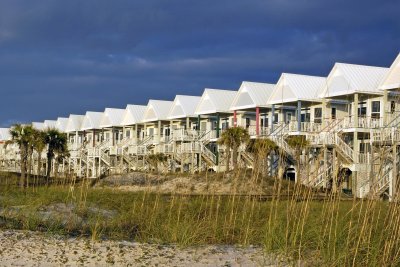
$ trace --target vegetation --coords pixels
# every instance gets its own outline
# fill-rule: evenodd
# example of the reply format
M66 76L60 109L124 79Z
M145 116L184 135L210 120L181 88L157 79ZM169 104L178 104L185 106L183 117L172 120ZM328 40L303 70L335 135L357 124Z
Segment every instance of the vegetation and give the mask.
M52 169L52 164L55 157L57 156L56 160L56 164L59 160L62 160L63 158L68 156L67 139L66 133L62 133L55 129L48 129L45 133L45 144L46 142L48 148L47 151L47 169L46 176L47 182L50 178L50 176ZM57 173L57 171L54 172Z
M29 169L29 173L30 171L31 154L33 153L31 144L34 130L32 126L29 125L25 126L17 124L10 130L11 140L5 144L8 144L6 145L15 144L18 146L20 153L21 161L20 159L21 168L20 187L24 187L26 184L26 175Z
M230 166L231 156L232 158L232 162L235 169L237 169L238 165L238 153L239 149L242 144L247 144L250 138L247 130L242 127L232 127L225 130L221 135L218 141L219 144L225 146L226 165L226 169L229 170Z
M10 145L14 144L18 146L20 152L21 162L21 166L20 187L30 186L29 178L32 172L33 153L35 152L40 156L47 147L47 168L46 173L47 181L49 180L53 165L53 161L58 162L69 155L67 144L67 138L66 134L51 128L43 130L38 130L29 125L15 124L10 130L11 140L6 143L6 145ZM41 173L42 167L41 157L37 156L37 171L39 177Z
M167 155L166 155L162 153L156 153L154 154L149 154L147 157L147 159L150 165L152 166L156 173L159 173L159 165L162 165L166 163L168 159Z
M266 171L267 165L267 161L272 152L277 152L278 148L277 144L273 141L267 138L263 139L254 139L250 141L247 147L247 150L254 155L253 166L253 172L254 174L258 174L260 173L265 176L267 175Z
M0 227L43 231L69 235L87 236L93 239L103 238L133 240L144 242L173 243L183 246L207 244L230 244L263 246L266 252L283 254L292 259L307 262L311 265L338 266L395 266L400 264L400 233L398 228L400 217L400 206L397 202L389 203L366 200L343 200L339 194L330 193L327 197L319 201L314 200L318 193L306 187L276 179L271 181L274 185L275 189L268 201L259 196L250 196L236 195L234 187L230 196L211 195L207 194L193 196L172 194L168 195L147 192L145 187L142 193L132 193L109 189L91 188L86 181L76 185L41 187L35 190L28 188L22 189L13 185L16 180L14 176L6 175L0 188ZM288 196L280 192L292 192ZM283 190L290 186L292 190Z
M300 157L303 151L304 150L309 149L310 145L309 141L307 140L305 136L290 136L288 137L287 137L286 141L290 147L294 149L295 153L295 159L297 167L296 167L298 175L299 173L300 175L300 169L301 171L300 164ZM300 181L299 177L301 176L299 175L296 176L296 181L298 182Z

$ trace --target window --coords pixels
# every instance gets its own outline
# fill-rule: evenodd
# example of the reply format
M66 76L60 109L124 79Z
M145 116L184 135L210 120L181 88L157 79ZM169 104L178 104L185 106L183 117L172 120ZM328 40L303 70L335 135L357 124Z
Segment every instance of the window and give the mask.
M127 137L125 138L130 138L130 132L132 131L128 130L127 130L125 134L127 134L125 136Z
M276 124L278 123L278 115L276 112L274 115L274 119L273 123Z
M379 118L380 118L380 101L372 101L372 106L371 117L376 119Z
M222 130L225 130L229 128L229 122L227 119L223 121L222 124Z
M264 122L265 118L261 118L260 123L260 127L263 128L264 128Z
M304 113L302 114L301 115L301 122L310 122L310 113Z
M336 107L332 107L331 112L331 117L332 119L336 119Z
M165 128L164 132L165 136L170 136L170 128Z
M207 122L204 121L200 123L200 130L204 131L207 130Z
M322 108L315 108L314 111L314 123L322 123Z
M250 126L250 121L251 123L250 118L245 118L245 126L247 130Z
M217 121L212 121L212 129L215 130L216 130L218 126L217 125Z
M366 102L360 102L358 108L358 116L361 117L366 117L367 113L367 111Z
M286 115L286 123L289 123L292 119L292 113L290 112L289 111Z
M395 101L391 101L390 107L390 111L392 114L395 113L396 108L396 104Z

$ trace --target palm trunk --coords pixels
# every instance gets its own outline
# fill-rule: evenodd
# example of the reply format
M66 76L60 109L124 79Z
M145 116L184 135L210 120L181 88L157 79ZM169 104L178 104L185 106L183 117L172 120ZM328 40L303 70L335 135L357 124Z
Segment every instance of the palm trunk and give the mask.
M259 165L260 159L260 153L256 152L255 155L253 163L253 174L256 176L259 172L259 167L260 163Z
M47 166L46 181L46 185L49 185L50 175L51 175L52 163L53 157L51 153L52 152L48 152L47 159Z
M38 156L37 169L37 179L40 177L41 173L41 157L42 151L38 151L39 157Z
M235 170L239 169L238 168L238 146L236 145L233 146L232 157L233 165Z
M226 146L225 152L226 156L225 154L226 158L226 171L229 171L230 167L230 147Z
M27 158L27 173L26 182L28 188L29 186L29 181L31 176L32 168L32 166L33 150L31 146L28 147Z
M295 179L297 184L298 183L300 182L300 166L301 166L300 162L301 154L301 149L297 154L297 166L296 179Z
M21 146L20 149L21 156L20 163L21 170L20 183L20 187L22 187L22 189L25 185L26 167L26 148L23 146Z

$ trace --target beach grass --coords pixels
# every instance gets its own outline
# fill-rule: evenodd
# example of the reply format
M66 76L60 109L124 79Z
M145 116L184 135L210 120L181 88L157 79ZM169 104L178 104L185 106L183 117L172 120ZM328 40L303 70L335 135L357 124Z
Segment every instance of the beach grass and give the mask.
M323 200L314 200L316 192L308 188L290 183L282 183L280 179L275 181L276 193L272 198L264 199L260 196L240 195L221 195L213 194L191 195L165 194L144 191L140 192L125 192L111 188L91 187L89 181L74 185L57 185L23 189L13 186L10 178L0 188L1 227L87 237L94 240L111 239L167 244L176 244L182 247L213 244L248 246L261 246L269 253L278 253L296 261L301 260L317 265L338 266L384 266L400 264L399 254L400 250L400 204L370 200L343 200L339 194L327 193ZM282 190L286 186L291 186L292 190Z

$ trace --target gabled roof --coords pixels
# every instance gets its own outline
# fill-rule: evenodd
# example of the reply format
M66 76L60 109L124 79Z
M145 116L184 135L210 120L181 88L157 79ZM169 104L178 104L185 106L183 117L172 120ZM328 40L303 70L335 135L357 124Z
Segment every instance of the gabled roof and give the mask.
M389 70L388 68L360 65L336 63L327 78L327 82L320 94L321 97L331 97L336 96L351 95L355 93L364 93L377 94L382 93L378 88Z
M87 112L86 113L82 122L81 130L84 131L88 130L92 130L101 129L100 124L102 119L103 113L101 112L89 112L91 111Z
M237 91L213 89L206 88L204 91L200 101L196 108L195 114L198 115L206 114L221 113L230 113L230 107L236 95Z
M174 119L190 117L194 117L196 116L194 112L195 112L196 107L200 101L201 97L197 96L177 95L174 100L170 110L168 114L168 119Z
M303 75L295 74L283 73L280 78L275 87L268 101L268 104L276 104L294 102L299 101L317 101L320 91L326 83L326 78L324 77Z
M41 122L32 122L32 127L36 129L37 130L44 130L45 128L45 124Z
M148 104L145 111L142 122L147 122L156 121L167 120L168 118L168 114L172 106L173 102L171 101L153 100L149 100Z
M59 117L56 122L55 128L61 132L65 132L68 122L68 118Z
M271 96L275 86L274 84L263 83L251 82L244 81L241 85L229 110L238 110L251 108L262 107L269 107L268 101L270 96Z
M74 132L79 131L81 130L81 126L84 118L84 115L70 115L68 119L67 125L65 129L65 132Z
M0 141L4 141L11 140L10 129L8 128L0 128Z
M392 64L387 74L383 80L383 81L379 87L379 88L384 90L387 89L395 89L400 88L400 52L399 54L395 60Z
M122 126L133 125L140 123L142 120L147 106L141 105L127 105L126 109L125 110L122 122Z
M101 128L111 127L115 127L122 126L121 123L124 115L125 109L106 108L103 114L100 125Z
M45 120L44 123L44 129L53 128L55 128L57 121L53 120Z

